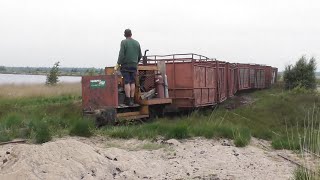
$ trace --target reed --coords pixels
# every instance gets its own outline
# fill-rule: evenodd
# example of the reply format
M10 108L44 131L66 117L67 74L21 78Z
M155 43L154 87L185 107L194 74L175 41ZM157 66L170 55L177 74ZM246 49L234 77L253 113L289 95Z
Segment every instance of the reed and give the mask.
M79 83L62 83L64 84L59 84L55 86L49 86L40 84L28 85L16 85L12 84L8 85L0 85L0 98L9 98L13 99L14 98L35 97L44 97L57 96L69 94L78 95L82 94L81 93L81 84Z

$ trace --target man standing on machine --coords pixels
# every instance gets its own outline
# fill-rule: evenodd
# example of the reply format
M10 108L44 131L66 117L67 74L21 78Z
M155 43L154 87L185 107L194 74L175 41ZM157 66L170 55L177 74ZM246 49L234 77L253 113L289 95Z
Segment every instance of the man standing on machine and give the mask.
M124 32L125 39L121 41L121 45L117 64L117 69L120 65L120 70L122 75L124 79L124 86L125 92L126 98L125 96L124 104L131 106L134 104L135 84L135 77L137 72L137 68L139 61L142 57L142 55L141 50L139 42L130 37L133 35L130 29L126 29Z

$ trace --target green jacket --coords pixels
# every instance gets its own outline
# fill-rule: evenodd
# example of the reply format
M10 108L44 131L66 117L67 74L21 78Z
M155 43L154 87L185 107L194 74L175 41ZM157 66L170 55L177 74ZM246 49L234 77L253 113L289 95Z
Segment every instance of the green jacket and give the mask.
M121 41L121 45L119 54L118 61L117 63L119 64L123 67L137 67L137 65L142 56L141 50L139 42L131 38L127 38L127 39Z

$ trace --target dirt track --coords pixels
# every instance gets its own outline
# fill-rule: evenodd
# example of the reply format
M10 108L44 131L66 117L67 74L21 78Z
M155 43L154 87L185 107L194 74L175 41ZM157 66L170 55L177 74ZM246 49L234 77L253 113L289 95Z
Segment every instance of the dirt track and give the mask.
M219 141L215 140L207 140L199 138L195 139L182 141L172 140L165 141L159 140L155 142L132 140L121 140L109 139L98 137L88 139L82 138L73 138L69 137L42 144L44 145L14 144L0 146L0 179L100 179L213 179L241 179L245 180L254 179L289 179L292 175L295 165L277 156L277 152L270 152L265 150L259 145L258 140L253 139L251 144L244 148L237 148L233 146L231 142L224 140Z

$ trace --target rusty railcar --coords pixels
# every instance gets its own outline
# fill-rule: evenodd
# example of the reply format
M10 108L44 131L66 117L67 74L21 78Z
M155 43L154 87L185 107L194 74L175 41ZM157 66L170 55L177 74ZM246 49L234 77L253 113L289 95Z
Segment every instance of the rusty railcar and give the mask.
M223 64L218 64L215 59L210 59L204 56L195 54L175 54L171 55L166 55L160 56L158 55L148 56L148 64L156 64L161 61L164 61L166 65L166 72L168 83L169 96L172 100L172 105L177 108L189 108L209 106L215 105L219 102L218 89L224 87L224 84L218 83L219 79L217 76L221 75L220 77L226 81L225 76L222 70L217 72L217 67L222 66L220 67L224 69ZM221 71L223 74L222 76Z

